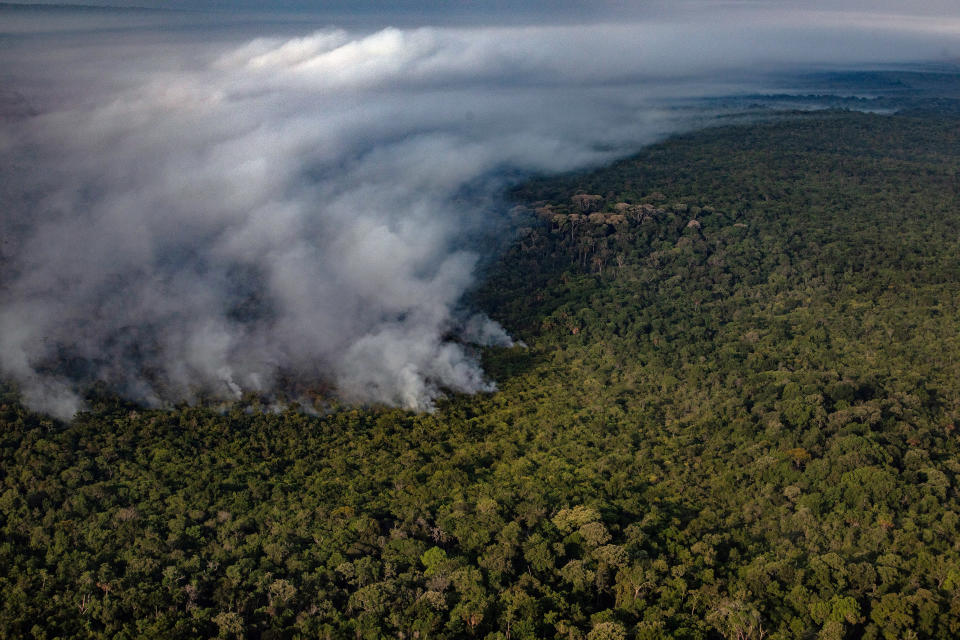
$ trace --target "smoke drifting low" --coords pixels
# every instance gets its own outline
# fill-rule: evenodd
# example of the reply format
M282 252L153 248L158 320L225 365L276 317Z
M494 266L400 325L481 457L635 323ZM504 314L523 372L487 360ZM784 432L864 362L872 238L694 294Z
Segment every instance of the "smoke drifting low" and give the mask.
M917 17L902 25L885 15L846 14L829 22L819 13L738 10L721 18L691 12L621 25L337 29L324 27L296 37L252 37L250 33L220 33L212 44L205 29L77 31L51 38L25 27L0 59L7 71L0 124L0 234L0 374L18 383L29 406L66 418L83 406L77 390L99 379L124 395L154 405L210 397L233 399L248 391L270 393L281 375L330 381L346 400L429 410L445 388L468 393L492 389L468 343L510 345L510 337L492 321L462 308L461 297L473 283L483 244L473 241L491 227L500 175L573 169L607 160L692 124L690 113L670 109L671 99L742 91L750 74L805 65L945 58L956 52L957 23Z

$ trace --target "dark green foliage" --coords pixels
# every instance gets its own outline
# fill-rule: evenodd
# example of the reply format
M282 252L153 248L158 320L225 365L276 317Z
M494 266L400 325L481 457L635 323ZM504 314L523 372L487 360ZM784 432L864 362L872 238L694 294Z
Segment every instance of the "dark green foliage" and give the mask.
M530 347L485 352L485 368L500 384L497 394L450 398L431 416L382 409L344 410L320 417L192 408L160 413L105 400L66 426L23 411L11 393L0 403L0 632L4 637L521 638L952 638L960 635L960 516L957 419L960 399L960 127L956 120L829 113L678 137L613 166L586 175L531 181L513 194L538 215L474 298ZM570 198L579 193L600 195L591 212Z

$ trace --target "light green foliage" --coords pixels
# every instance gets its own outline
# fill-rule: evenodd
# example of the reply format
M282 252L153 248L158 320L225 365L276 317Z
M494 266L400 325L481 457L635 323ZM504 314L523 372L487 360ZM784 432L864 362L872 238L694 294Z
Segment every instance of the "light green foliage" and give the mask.
M587 640L626 640L627 636L623 626L614 622L601 622L593 627L593 628L587 635Z

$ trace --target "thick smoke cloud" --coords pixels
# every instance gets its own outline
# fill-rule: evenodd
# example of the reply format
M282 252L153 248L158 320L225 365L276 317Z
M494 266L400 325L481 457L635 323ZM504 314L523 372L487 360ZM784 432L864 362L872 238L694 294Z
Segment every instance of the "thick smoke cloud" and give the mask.
M693 123L690 111L670 109L674 99L742 91L750 74L808 64L884 62L948 57L956 53L956 23L917 17L903 25L885 15L846 14L842 22L770 9L716 20L697 15L618 25L338 29L324 27L302 35L264 38L230 32L205 43L208 31L78 33L49 39L26 27L4 57L7 71L0 136L3 212L0 221L0 373L18 384L29 405L66 418L83 406L77 390L99 379L125 395L155 405L207 397L233 399L248 391L271 393L280 378L331 382L346 400L429 409L445 389L474 392L492 389L468 343L510 345L502 327L462 308L461 297L473 285L484 238L497 220L496 194L507 174L566 170L607 160Z

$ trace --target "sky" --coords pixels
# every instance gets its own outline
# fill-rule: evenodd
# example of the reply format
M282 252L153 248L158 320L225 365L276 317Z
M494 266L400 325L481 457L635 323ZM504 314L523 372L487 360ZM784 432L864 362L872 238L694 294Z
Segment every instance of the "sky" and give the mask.
M83 390L95 381L148 406L239 398L247 391L276 398L284 380L332 386L345 402L380 403L429 412L446 392L491 393L496 384L480 369L478 347L514 345L508 330L462 302L486 263L513 240L503 188L519 175L566 171L605 163L679 131L703 126L710 114L685 107L692 99L764 91L775 76L805 71L924 62L955 63L960 57L960 21L944 4L926 3L920 12L905 4L755 2L642 4L628 10L612 4L534 3L517 15L504 3L486 5L395 3L387 14L374 3L327 3L320 13L292 0L265 12L238 12L252 3L162 3L196 12L143 12L0 9L0 376L17 384L29 406L64 419L83 409Z
M43 5L71 5L127 8L140 7L197 11L235 11L239 10L276 11L374 13L393 12L473 15L486 12L515 13L519 11L539 14L545 19L563 14L598 15L644 15L652 11L661 13L676 12L679 4L684 4L683 10L705 11L712 7L787 7L793 9L833 9L913 14L922 13L938 15L957 13L956 3L948 0L926 0L920 3L903 0L706 0L682 2L670 1L625 2L621 0L530 0L519 7L519 3L506 0L475 0L469 3L445 0L276 0L266 3L250 0L17 0L16 4Z

